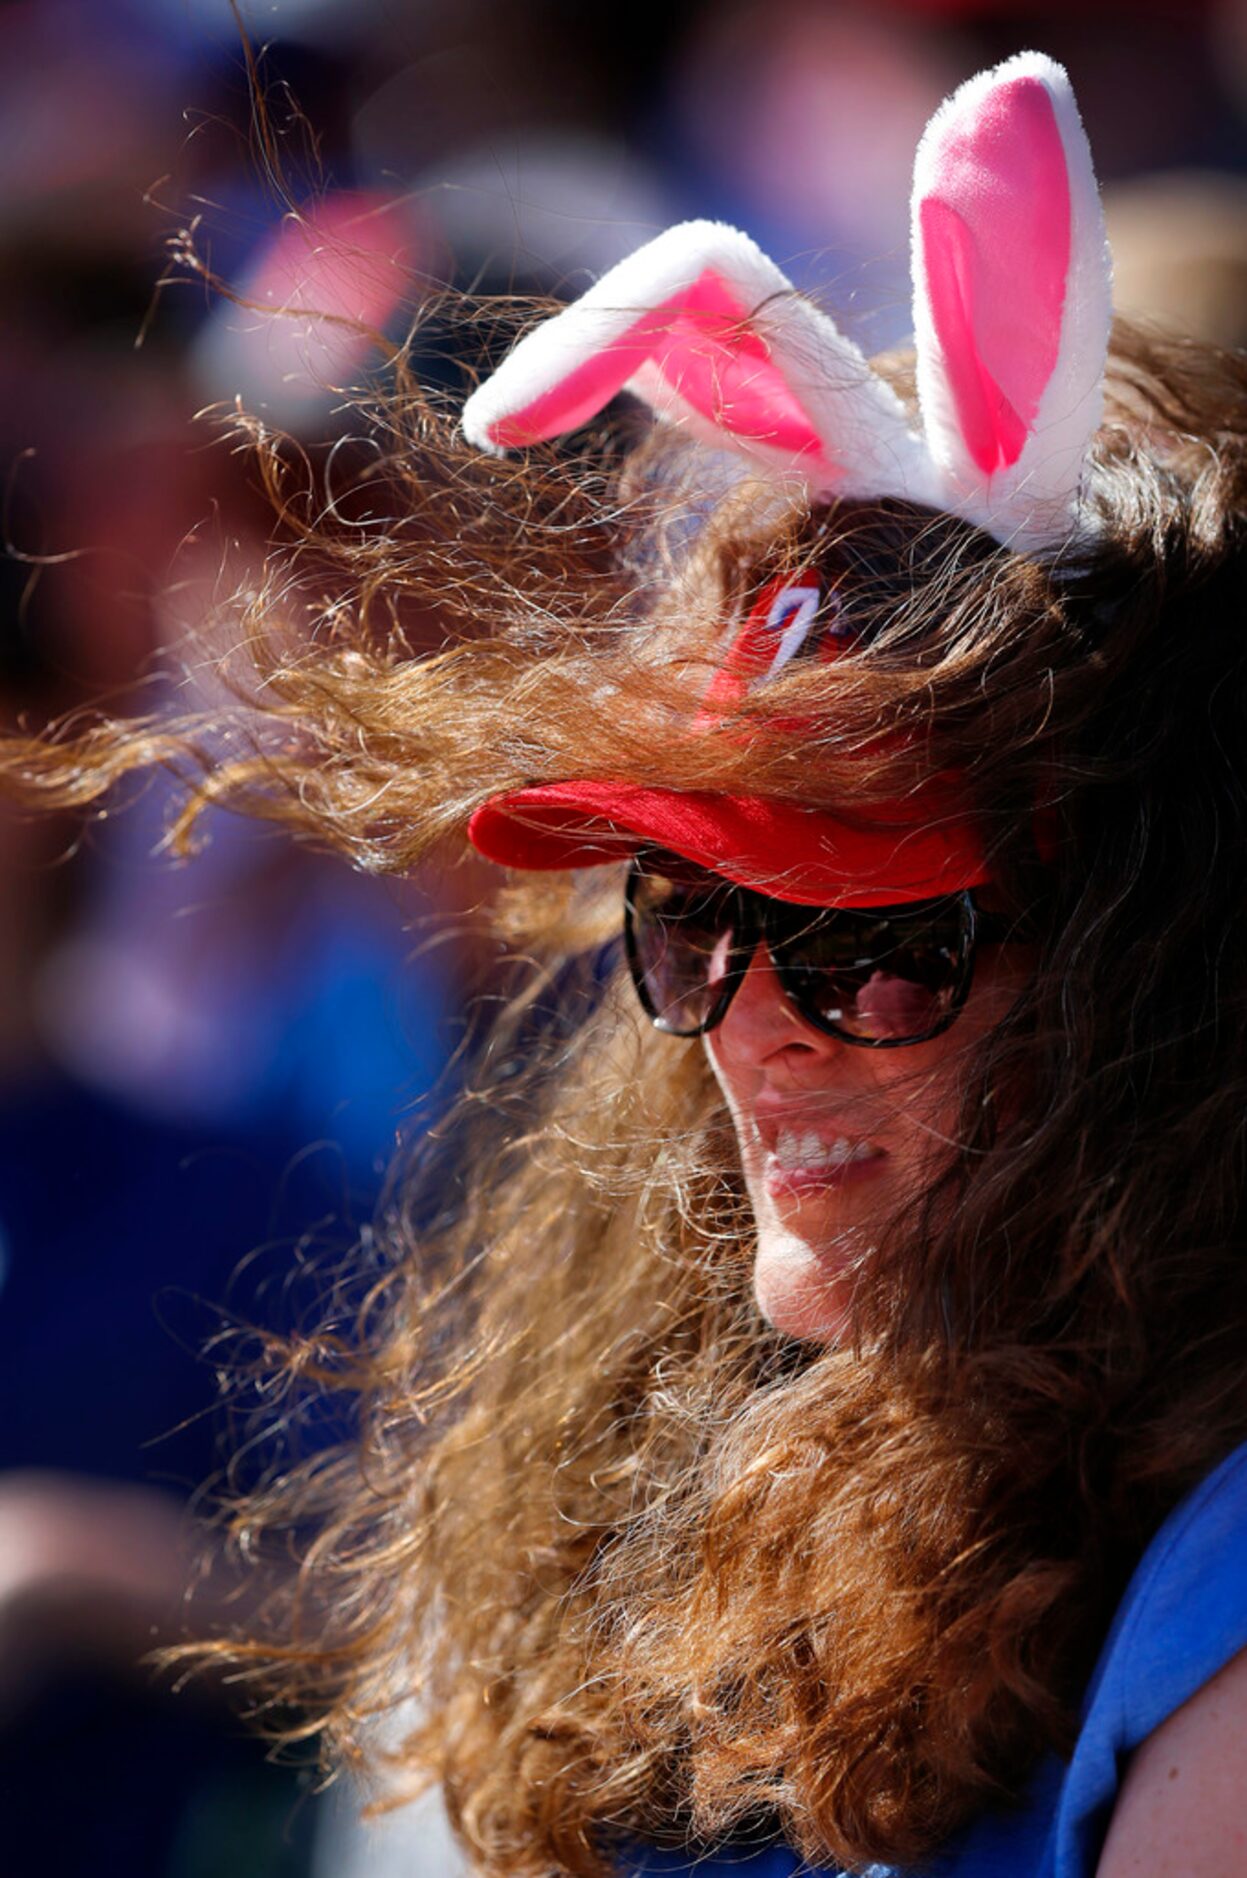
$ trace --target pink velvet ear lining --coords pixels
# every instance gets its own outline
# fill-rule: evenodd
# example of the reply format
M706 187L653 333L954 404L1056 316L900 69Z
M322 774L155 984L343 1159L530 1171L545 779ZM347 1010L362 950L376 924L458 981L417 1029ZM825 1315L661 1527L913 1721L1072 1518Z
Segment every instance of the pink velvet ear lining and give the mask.
M768 445L797 457L826 456L823 443L773 359L765 340L751 325L748 312L720 275L708 268L693 285L643 314L605 348L576 366L555 386L490 426L490 441L502 448L520 447L573 430L600 411L642 365L652 360L680 398L712 423L739 438Z
M1017 462L1058 359L1071 250L1071 203L1065 154L1050 95L1040 79L1020 78L1002 86L979 104L969 124L951 126L938 150L936 180L919 205L919 223L931 315L962 434L975 465L988 476Z

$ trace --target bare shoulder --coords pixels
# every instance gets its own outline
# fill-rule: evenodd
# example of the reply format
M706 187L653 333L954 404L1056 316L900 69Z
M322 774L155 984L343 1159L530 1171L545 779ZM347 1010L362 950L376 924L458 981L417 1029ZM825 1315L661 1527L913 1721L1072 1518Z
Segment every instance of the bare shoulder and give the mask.
M1241 1651L1135 1751L1123 1782L1095 1878L1214 1878L1242 1878L1247 1864L1247 1652Z

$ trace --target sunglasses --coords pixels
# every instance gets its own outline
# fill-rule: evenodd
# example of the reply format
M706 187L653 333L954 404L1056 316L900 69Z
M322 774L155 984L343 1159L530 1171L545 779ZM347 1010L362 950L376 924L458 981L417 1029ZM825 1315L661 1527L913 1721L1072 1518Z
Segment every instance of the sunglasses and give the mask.
M1016 924L982 911L970 891L895 907L853 909L792 904L752 891L667 852L644 849L631 860L625 891L625 948L631 975L643 1008L658 1029L686 1039L707 1033L722 1022L759 944L763 944L786 996L805 1023L848 1044L871 1048L895 1048L924 1042L946 1031L963 1007L972 979L976 947L1018 936Z

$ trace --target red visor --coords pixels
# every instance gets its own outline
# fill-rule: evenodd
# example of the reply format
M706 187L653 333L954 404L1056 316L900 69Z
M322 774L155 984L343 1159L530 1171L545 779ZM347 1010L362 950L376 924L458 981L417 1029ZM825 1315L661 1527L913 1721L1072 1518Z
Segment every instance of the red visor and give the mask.
M484 857L507 866L531 870L564 870L621 861L641 846L658 846L774 898L810 905L882 906L941 896L982 884L989 876L978 831L965 817L965 804L952 779L935 778L901 804L875 805L848 820L786 800L664 789L618 781L571 780L528 787L491 799L475 812L468 825L469 840ZM824 596L807 576L801 583L771 583L739 632L712 683L692 731L717 718L717 711L798 656L834 657L845 648L837 633L834 594Z
M914 823L915 803L851 823L787 802L738 796L673 792L622 783L585 781L532 787L490 800L473 815L468 838L486 858L516 868L538 870L568 869L617 862L643 844L661 847L773 897L803 904L858 906L896 904L943 895L983 883L988 876L981 844L973 827L949 813L941 820L931 785L922 797L923 821Z

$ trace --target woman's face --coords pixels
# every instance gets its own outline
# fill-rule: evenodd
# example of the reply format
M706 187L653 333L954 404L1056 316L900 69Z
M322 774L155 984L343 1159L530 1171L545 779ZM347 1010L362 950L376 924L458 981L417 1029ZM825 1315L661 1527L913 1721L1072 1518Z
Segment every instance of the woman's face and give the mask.
M777 1329L795 1337L834 1343L848 1328L854 1265L873 1244L881 1223L921 1191L953 1144L959 1093L958 1064L972 1044L1005 1016L1026 976L1026 947L980 947L967 1003L950 1029L925 1043L882 1051L851 1045L807 1025L787 997L761 944L722 1022L703 1041L734 1124L746 1186L757 1225L755 1293L761 1311Z

